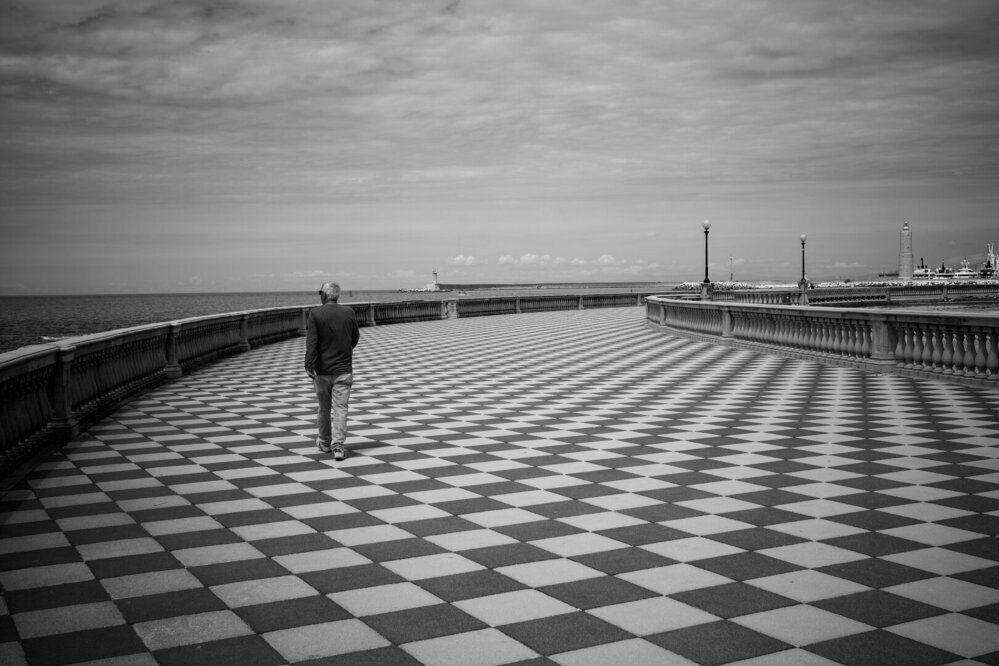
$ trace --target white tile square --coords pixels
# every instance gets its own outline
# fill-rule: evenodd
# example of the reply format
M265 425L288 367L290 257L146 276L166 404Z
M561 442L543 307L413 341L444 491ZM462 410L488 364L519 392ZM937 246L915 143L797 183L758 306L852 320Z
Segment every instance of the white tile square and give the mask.
M732 618L733 622L795 646L805 646L815 643L874 630L872 626L830 612L806 605L798 605Z
M406 643L400 647L422 663L461 666L495 666L520 661L526 661L538 656L536 652L510 637L495 629L491 628Z
M452 605L494 627L507 624L574 612L577 611L574 607L534 589L527 589L456 601Z
M620 578L663 595L669 595L679 592L731 583L731 579L696 567L685 563L678 564L618 574Z
M410 582L404 582L331 593L326 596L352 614L359 617L397 611L443 603L443 600Z
M589 609L589 613L638 636L644 636L716 621L720 618L704 611L667 597L654 597L635 601Z
M382 562L382 566L411 581L483 570L486 567L455 553L443 553L439 554Z

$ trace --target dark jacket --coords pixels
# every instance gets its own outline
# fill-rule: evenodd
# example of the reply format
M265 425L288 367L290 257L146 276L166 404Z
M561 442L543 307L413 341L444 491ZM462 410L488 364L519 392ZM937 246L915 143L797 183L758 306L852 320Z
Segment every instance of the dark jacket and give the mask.
M308 314L305 362L306 372L323 375L333 375L345 372L352 372L352 352L359 339L359 329L353 309L336 303L328 303L311 310Z

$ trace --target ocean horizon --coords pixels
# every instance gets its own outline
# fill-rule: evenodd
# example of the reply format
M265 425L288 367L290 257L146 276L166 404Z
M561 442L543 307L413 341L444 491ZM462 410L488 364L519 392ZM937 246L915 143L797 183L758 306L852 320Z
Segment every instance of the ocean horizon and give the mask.
M64 338L192 317L267 308L318 304L317 290L305 291L177 293L26 296L0 296L0 353ZM416 300L445 300L451 298L537 294L541 290L544 294L574 293L584 291L614 293L671 289L674 283L569 284L524 286L501 285L445 285L459 288L442 291L373 290L343 289L340 303L377 302L398 302Z

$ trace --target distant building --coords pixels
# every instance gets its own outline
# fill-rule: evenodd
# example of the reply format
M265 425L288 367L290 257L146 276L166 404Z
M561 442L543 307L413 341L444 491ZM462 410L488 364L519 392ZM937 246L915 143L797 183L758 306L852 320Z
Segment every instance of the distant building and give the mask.
M908 223L904 222L900 237L899 268L899 279L904 280L909 280L913 278L913 273L914 267L912 245L912 235Z

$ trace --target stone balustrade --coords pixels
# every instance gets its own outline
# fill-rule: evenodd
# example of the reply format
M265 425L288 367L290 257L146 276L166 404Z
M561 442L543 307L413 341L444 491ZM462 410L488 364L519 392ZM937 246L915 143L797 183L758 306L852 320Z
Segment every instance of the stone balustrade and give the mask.
M808 300L810 304L848 304L875 303L894 304L917 303L939 303L954 300L968 300L978 298L999 299L999 283L958 282L943 283L910 284L899 286L883 286L871 287L865 286L823 287L808 290ZM716 296L726 294L730 300L740 303L752 303L768 305L789 304L799 304L801 293L799 289L755 289L751 290L734 290L727 292L716 292Z
M753 349L831 364L852 366L875 372L944 379L970 384L999 387L999 316L893 309L880 310L834 307L796 306L683 300L654 296L646 299L646 317L650 325L684 335L736 347Z
M192 318L64 339L57 343L29 346L0 355L0 474L46 443L67 440L77 435L80 429L133 395L220 357L248 350L253 347L305 333L310 305L256 310ZM648 294L590 294L582 295L556 295L346 304L354 310L361 326L370 326L497 314L605 307L640 306Z

